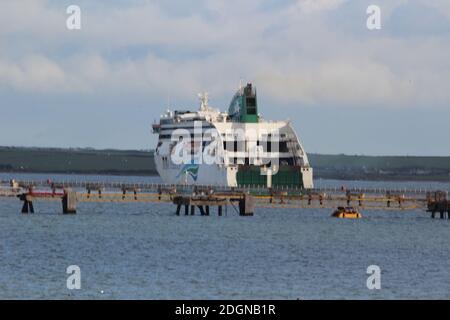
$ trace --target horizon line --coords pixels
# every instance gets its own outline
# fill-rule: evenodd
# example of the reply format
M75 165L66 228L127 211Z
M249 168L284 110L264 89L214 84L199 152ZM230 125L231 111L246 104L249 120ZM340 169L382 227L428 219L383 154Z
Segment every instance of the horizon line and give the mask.
M38 146L18 146L4 145L0 145L0 149L4 149L8 148L13 149L22 149L61 150L74 150L97 151L104 151L135 152L152 152L156 149L140 149L134 148L128 149L114 148L78 147L60 147ZM307 155L336 156L359 157L401 157L408 158L406 157L417 158L450 158L450 155L412 155L408 154L404 155L399 154L393 155L380 154L378 155L363 154L337 153L307 152Z

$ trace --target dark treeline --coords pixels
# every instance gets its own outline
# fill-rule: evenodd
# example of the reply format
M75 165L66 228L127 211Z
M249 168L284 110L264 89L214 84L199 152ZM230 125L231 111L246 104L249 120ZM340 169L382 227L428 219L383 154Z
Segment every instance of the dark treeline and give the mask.
M150 175L156 174L153 158L153 152L149 150L102 150L74 148L70 149L44 148L0 147L0 171L7 172L73 173L84 174ZM309 154L310 161L315 171L314 178L319 178L355 180L417 180L450 181L450 157L383 156L335 155Z

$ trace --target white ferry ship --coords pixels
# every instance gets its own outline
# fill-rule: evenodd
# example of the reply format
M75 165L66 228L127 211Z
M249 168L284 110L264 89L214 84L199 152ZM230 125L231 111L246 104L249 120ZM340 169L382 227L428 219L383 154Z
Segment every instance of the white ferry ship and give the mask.
M266 121L258 113L257 93L251 83L241 86L234 96L227 112L222 112L208 105L208 94L199 95L201 103L199 111L188 111L184 110L168 111L162 115L159 123L153 124L153 132L159 135L158 143L154 155L156 168L163 181L168 184L213 185L234 187L241 186L250 186L294 188L313 188L313 170L309 163L307 155L290 121Z

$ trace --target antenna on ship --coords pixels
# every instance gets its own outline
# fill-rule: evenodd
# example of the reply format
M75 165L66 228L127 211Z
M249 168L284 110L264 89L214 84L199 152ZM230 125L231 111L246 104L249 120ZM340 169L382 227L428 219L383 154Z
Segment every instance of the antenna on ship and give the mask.
M202 92L204 93L199 93L198 96L201 102L200 109L202 111L204 111L208 109L208 93L206 92Z
M167 97L167 110L169 113L170 109L170 94L168 94Z

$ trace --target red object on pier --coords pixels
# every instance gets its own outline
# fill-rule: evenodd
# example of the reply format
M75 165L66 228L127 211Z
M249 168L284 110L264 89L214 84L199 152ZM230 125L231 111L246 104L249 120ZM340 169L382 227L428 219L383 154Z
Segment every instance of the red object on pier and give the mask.
M32 190L28 190L30 191L26 194L33 197L63 197L64 195L64 193L60 192L35 192Z

